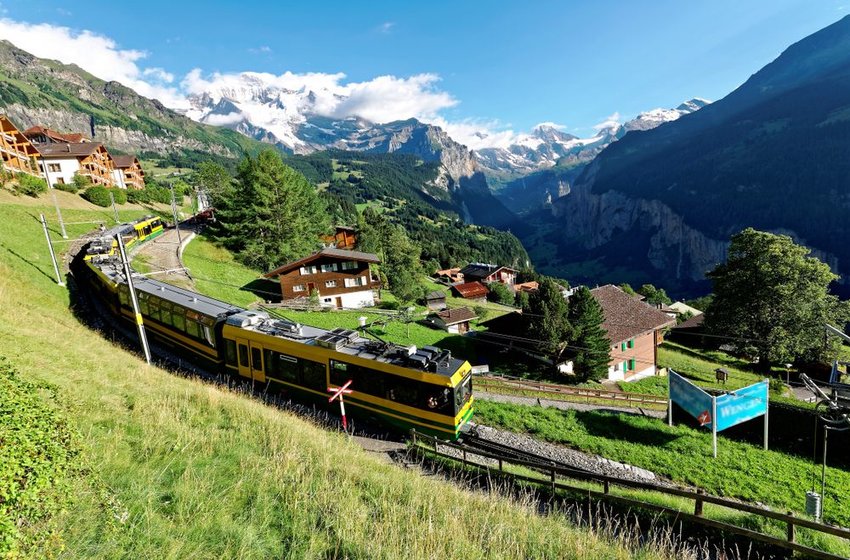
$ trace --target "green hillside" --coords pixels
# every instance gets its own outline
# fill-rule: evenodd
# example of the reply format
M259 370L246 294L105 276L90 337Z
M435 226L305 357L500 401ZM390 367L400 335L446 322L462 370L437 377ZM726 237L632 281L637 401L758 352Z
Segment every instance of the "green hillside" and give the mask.
M531 505L461 489L449 483L391 465L362 451L354 441L240 394L149 367L106 335L89 330L76 317L72 292L55 284L37 216L40 211L53 218L49 199L12 201L4 194L0 206L0 353L5 359L0 396L0 416L0 437L13 431L21 442L59 439L36 460L21 456L20 447L0 446L0 557L19 558L522 558L665 558L653 545L636 551L592 532L575 529L559 514L541 517ZM105 213L70 195L59 197L74 203L63 212L67 222L102 221ZM69 225L72 237L92 228L91 224ZM9 508L8 496L33 508ZM142 211L123 212L124 220Z

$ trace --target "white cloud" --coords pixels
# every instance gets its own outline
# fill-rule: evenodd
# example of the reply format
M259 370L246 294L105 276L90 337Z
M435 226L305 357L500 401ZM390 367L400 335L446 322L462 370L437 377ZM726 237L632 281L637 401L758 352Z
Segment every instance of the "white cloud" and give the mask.
M489 148L505 148L517 142L520 135L510 128L497 120L475 119L465 119L458 121L449 121L440 117L427 122L439 126L448 133L451 138L473 150Z
M232 112L224 115L214 114L207 116L205 123L218 126L227 126L236 124L242 121L244 117L241 113L236 112Z
M388 22L384 22L377 27L378 31L382 33L386 34L390 33L395 26L396 24L395 22L387 21Z
M33 24L2 18L0 22L0 39L8 40L20 48L38 57L52 59L68 64L75 64L92 74L107 81L117 81L147 97L155 98L172 107L184 107L185 99L176 89L167 85L174 77L160 68L141 69L138 63L147 56L143 50L121 49L113 39L87 30L76 31L66 27L47 24Z
M333 110L332 116L343 117L356 115L375 122L386 122L414 117L423 120L435 119L441 110L454 106L459 102L449 94L436 88L439 77L433 74L419 74L406 78L400 78L393 76L380 76L366 82L354 82L341 86L340 93L345 96Z
M537 130L543 128L550 128L561 131L565 131L568 127L565 125L547 121L536 124L532 128L532 130Z
M594 129L598 131L601 130L614 127L621 124L622 118L619 112L614 112L614 113L605 118L603 121L593 126Z
M272 48L266 45L265 45L255 48L249 48L248 51L253 54L270 54L274 51L273 50Z

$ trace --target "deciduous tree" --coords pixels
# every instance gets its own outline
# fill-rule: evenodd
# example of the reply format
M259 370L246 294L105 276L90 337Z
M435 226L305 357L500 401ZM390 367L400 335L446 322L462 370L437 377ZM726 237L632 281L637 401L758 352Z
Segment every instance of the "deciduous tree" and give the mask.
M731 337L738 346L749 348L759 357L759 367L767 371L772 364L789 362L799 358L824 358L824 323L830 322L842 328L850 316L847 303L840 302L836 296L828 294L829 284L837 278L825 263L809 255L810 249L794 243L789 236L777 235L748 228L732 237L727 260L708 274L714 285L714 298L706 314L705 325L711 333Z

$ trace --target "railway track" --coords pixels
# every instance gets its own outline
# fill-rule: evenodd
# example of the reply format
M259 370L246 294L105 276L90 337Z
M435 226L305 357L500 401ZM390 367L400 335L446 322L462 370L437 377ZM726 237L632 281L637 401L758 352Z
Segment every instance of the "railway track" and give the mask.
M545 456L528 451L489 440L478 436L473 430L464 435L460 443L469 453L473 454L478 450L506 460L518 460L527 463L538 464L541 469L550 470L553 466L565 471L571 471L590 476L598 474L590 470L577 467L568 463L557 461Z

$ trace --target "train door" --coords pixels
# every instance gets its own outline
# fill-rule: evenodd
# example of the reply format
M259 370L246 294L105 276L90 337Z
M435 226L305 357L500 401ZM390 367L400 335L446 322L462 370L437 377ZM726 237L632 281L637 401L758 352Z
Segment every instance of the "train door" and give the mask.
M238 369L241 376L260 382L265 382L265 377L263 363L263 355L262 346L241 338L237 338Z

